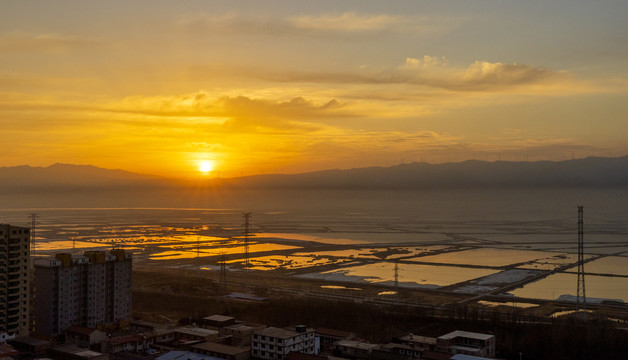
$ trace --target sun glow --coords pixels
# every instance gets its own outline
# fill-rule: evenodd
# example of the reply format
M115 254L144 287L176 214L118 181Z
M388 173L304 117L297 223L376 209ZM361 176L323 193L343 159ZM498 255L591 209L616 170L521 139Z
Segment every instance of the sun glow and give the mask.
M214 162L210 160L204 160L199 162L199 166L198 167L199 171L206 174L214 170Z

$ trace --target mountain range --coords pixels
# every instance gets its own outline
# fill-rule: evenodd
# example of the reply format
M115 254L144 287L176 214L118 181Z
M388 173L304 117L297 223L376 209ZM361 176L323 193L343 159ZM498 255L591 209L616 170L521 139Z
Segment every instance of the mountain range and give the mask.
M196 181L170 179L149 175L143 175L121 170L104 169L89 165L56 164L46 167L17 166L0 168L0 193L33 192L71 190L83 191L124 189L142 191L161 189L184 189L189 187L215 189L328 189L351 190L385 189L392 190L467 188L512 188L593 187L597 188L612 187L628 187L628 156L616 158L592 157L565 161L513 162L499 161L495 162L471 161L438 164L410 163L387 167L372 167L341 170L337 169L298 174L272 174L223 179L214 178Z

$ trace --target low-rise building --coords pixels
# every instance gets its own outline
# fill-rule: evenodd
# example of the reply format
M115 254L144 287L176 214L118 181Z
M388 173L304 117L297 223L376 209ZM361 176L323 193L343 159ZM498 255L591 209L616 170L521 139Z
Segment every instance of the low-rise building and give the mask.
M364 342L352 340L340 340L335 342L332 347L333 351L333 355L349 359L366 359L370 357L374 348L378 346L377 344L372 344Z
M8 345L0 343L0 359L7 359L12 360L13 357L19 355L19 351Z
M223 359L232 360L249 360L250 356L250 349L247 347L238 347L221 344L210 342L204 342L199 344L193 345L190 347L190 351Z
M56 360L108 360L109 358L108 354L105 354L98 352L78 347L70 344L54 348L51 351L52 357Z
M216 341L218 337L219 332L215 330L196 327L179 327L174 329L175 340L196 341L204 342L205 341Z
M494 335L484 334L457 330L437 338L437 346L439 351L444 351L453 354L460 354L492 358L495 356L495 351L496 343Z
M376 360L407 360L420 359L422 351L405 344L393 343L388 344L380 345L372 350L371 359Z
M404 336L397 338L396 341L402 344L405 344L415 349L422 350L432 350L432 351L436 350L437 344L437 338L422 336L418 336L412 333L411 333Z
M23 337L19 337L8 341L8 343L23 354L35 357L39 357L45 355L52 347L52 342L28 336Z
M351 332L333 329L323 328L317 328L315 332L316 337L320 338L320 345L322 349L328 349L332 347L333 343L340 340L351 340L355 338L355 334Z
M65 330L65 338L67 344L73 344L79 347L84 348L92 348L95 346L99 346L107 337L106 333L97 329L78 326L71 326Z
M260 330L266 327L263 325L247 325L243 323L236 323L232 325L220 328L219 332L220 336L225 338L229 341L224 342L234 346L250 346L251 342L252 335L255 330Z
M218 330L224 327L236 324L236 319L233 317L221 315L212 315L201 319L201 327L211 329Z
M129 328L134 331L143 332L151 332L156 330L167 329L168 325L151 322L147 321L139 320L134 320L129 322Z
M278 359L283 360L291 352L300 352L308 354L317 354L318 350L316 343L314 329L308 328L304 325L298 325L293 330L289 330L272 327L256 330L253 332L251 342L251 356L258 359Z
M141 352L147 350L151 344L149 340L144 336L140 334L133 334L127 335L113 337L106 340L105 345L105 352L113 354L123 352Z
M175 333L174 329L170 329L164 328L166 329L156 329L152 331L147 331L142 333L147 339L152 344L167 344L175 340Z

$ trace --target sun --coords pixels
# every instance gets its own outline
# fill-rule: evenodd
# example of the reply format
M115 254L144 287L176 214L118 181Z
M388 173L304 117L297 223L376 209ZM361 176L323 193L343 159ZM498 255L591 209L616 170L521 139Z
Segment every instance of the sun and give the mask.
M203 160L199 162L198 170L202 173L206 174L214 170L214 162L211 160Z

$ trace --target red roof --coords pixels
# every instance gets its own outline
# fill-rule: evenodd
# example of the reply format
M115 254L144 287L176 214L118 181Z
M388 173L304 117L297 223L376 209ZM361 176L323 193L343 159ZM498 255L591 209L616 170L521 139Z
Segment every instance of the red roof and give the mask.
M97 331L97 329L73 325L73 326L68 327L65 332L75 333L88 336L92 334L93 332Z
M2 358L7 357L16 356L20 353L18 351L12 348L12 347L5 344L0 344L0 357Z

